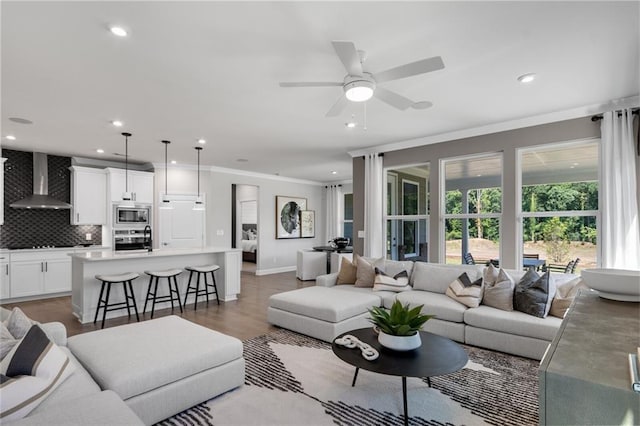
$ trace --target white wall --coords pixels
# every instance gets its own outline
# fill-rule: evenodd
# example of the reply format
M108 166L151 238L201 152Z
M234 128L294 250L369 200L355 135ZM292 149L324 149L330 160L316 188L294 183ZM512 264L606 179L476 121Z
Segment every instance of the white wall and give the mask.
M258 228L259 248L256 275L295 270L297 250L325 244L322 237L324 233L324 184L308 181L295 180L263 174L240 174L236 171L214 168L201 167L200 187L206 198L206 243L210 246L231 247L232 184L243 185L253 185L258 187ZM307 209L316 211L316 238L286 239L279 240L275 238L275 198L278 195L301 197L307 198ZM168 194L195 194L197 185L197 173L194 167L169 166L168 181ZM164 172L163 165L157 165L155 169L156 188L164 188Z

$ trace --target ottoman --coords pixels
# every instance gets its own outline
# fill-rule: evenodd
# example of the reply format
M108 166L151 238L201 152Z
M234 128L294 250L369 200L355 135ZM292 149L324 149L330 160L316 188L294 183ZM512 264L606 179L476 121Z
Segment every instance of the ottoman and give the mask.
M356 292L340 291L325 287L307 287L270 296L267 317L269 323L331 343L335 337L347 331L370 326L368 309L374 306L381 306L381 298L373 294Z
M243 384L245 373L245 362L243 356L243 346L240 340L203 327L176 316L170 316L152 320L101 330L68 338L68 347L103 390L113 390L148 426Z

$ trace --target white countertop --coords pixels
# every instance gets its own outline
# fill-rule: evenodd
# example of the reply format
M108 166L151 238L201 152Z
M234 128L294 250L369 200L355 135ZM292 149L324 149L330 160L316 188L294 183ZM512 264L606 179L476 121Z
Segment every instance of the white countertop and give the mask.
M207 247L203 248L168 249L154 249L152 252L135 250L131 252L123 251L116 252L112 251L92 251L73 254L71 258L83 261L100 261L121 260L134 259L151 258L173 256L182 256L198 254L234 252L239 252L242 250L226 247Z
M78 245L77 246L65 247L36 248L15 249L1 248L0 252L5 253L19 253L42 252L70 251L81 250L97 250L106 249L110 248L100 245L92 245L88 246Z

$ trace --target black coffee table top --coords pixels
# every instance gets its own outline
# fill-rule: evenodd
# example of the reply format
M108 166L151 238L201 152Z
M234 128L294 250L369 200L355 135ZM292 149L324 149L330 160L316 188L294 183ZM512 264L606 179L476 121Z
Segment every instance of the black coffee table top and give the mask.
M351 349L335 344L335 338L331 349L342 360L355 367L382 374L410 377L429 377L451 373L457 371L466 365L468 357L463 348L452 340L428 332L420 331L422 344L419 348L409 351L396 351L388 349L380 345L377 339L377 334L370 327L350 331L339 336L337 338L349 334L370 345L379 352L379 357L373 361L368 361L362 357L360 349L356 348Z

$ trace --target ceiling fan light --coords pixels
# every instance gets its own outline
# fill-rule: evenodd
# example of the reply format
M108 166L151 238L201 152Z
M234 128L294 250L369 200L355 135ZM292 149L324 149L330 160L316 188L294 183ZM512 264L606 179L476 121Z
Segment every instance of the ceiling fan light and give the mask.
M363 102L368 100L372 97L375 88L375 84L373 82L364 80L359 80L348 83L344 86L345 94L347 99L353 102Z

